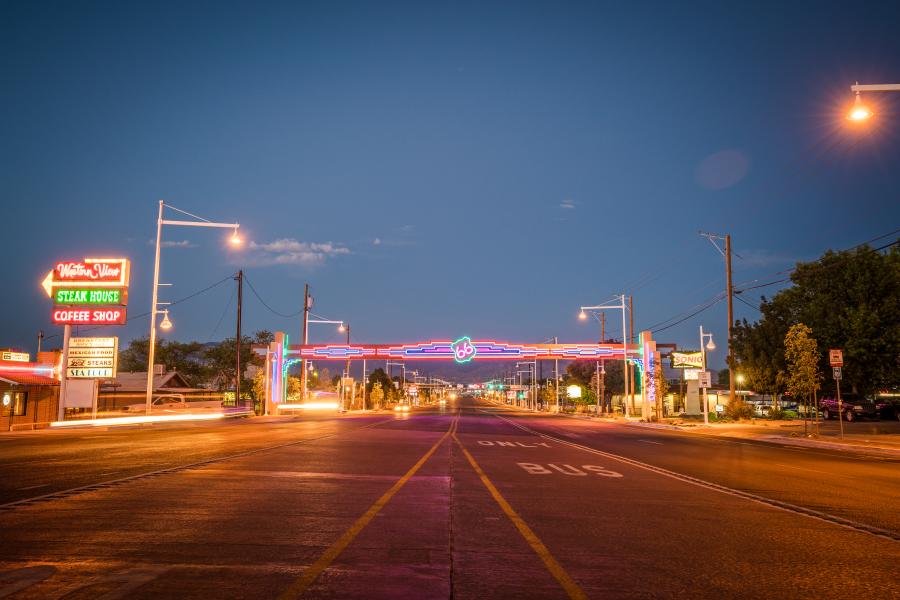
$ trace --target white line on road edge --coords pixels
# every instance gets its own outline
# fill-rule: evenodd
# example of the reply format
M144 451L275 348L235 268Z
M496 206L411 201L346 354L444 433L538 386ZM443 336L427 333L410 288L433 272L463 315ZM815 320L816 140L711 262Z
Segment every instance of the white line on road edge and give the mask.
M892 531L868 525L826 513L785 502L768 498L682 474L605 451L595 449L539 432L514 422L507 418L497 415L492 415L523 431L566 445L605 457L687 483L729 495L756 502L788 512L795 513L849 529L885 538L894 541L900 541L900 534Z
M352 433L384 423L394 421L394 417L356 428L350 431L344 431L316 437L303 439L267 447L253 449L238 453L191 463L138 474L122 478L95 483L1 504L0 511L11 510L41 502L65 498L80 494L116 486L133 481L178 472L263 452L334 437L348 433Z

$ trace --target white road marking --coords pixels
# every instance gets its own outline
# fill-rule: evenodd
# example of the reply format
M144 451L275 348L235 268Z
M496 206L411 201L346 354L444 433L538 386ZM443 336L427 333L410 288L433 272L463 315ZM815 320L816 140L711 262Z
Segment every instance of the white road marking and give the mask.
M17 491L22 491L40 488L49 486L51 484L38 484L40 485L36 485L19 488Z
M664 445L660 442L642 439L638 439L637 441L645 443L659 445Z
M530 475L542 475L553 474L554 470L559 473L569 476L586 476L590 473L605 477L622 478L623 474L610 470L602 466L596 465L583 465L577 467L567 464L558 464L549 463L547 466L552 468L552 470L540 464L534 463L524 463L520 462L516 464L522 468Z

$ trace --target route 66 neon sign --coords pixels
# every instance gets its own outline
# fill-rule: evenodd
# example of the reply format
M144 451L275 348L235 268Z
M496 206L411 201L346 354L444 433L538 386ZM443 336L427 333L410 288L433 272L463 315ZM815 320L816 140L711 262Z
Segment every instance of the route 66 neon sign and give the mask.
M477 352L469 337L465 336L458 339L451 344L450 348L453 353L455 362L462 364L471 361L475 356Z

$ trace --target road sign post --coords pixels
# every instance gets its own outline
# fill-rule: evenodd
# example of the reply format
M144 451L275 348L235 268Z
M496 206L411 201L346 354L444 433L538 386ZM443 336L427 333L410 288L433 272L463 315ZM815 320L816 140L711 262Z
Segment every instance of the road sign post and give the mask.
M711 373L705 370L698 373L698 383L703 393L703 409L705 417L705 423L708 418L709 407L708 400L708 394L707 390L711 385Z
M830 365L833 369L833 377L836 383L836 395L838 406L838 418L839 422L841 439L843 439L843 418L844 418L840 393L840 381L842 377L842 370L843 362L842 349L829 349L829 359Z
M840 431L840 436L843 441L844 437L843 426L843 416L842 403L840 391L840 382L842 378L842 368L839 366L833 366L833 375L836 385L836 395L838 406L838 416Z

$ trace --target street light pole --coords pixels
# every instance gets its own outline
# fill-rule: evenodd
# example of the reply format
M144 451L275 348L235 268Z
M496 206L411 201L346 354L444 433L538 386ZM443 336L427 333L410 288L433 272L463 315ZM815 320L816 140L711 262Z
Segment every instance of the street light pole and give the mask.
M628 357L627 359L628 345L628 336L626 324L626 305L625 294L618 295L621 303L616 305L594 306L584 306L580 307L579 319L587 319L587 313L584 311L599 311L615 309L622 311L622 336L623 358L623 400L625 416L627 419L630 415L629 408L627 399L629 394ZM605 320L603 323L605 329Z
M705 374L707 366L706 353L706 349L715 350L715 345L713 342L711 333L705 333L701 324L700 326L700 339L702 362L702 368L701 372ZM707 388L703 386L703 410L704 424L709 425L708 414L708 403ZM709 338L709 342L705 343L706 338Z
M236 233L240 225L236 223L218 223L209 221L203 218L166 204L160 199L158 212L156 241L155 248L154 271L151 308L150 313L150 324L148 358L148 366L146 390L146 413L151 413L152 403L156 334L156 318L159 313L158 306L158 294L160 262L161 233L163 225L198 227L205 227L233 229L234 233L231 238L232 245L238 245L242 242ZM193 221L173 220L167 220L163 219L165 206L166 207L198 220Z

